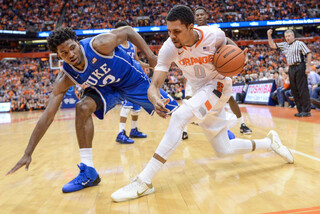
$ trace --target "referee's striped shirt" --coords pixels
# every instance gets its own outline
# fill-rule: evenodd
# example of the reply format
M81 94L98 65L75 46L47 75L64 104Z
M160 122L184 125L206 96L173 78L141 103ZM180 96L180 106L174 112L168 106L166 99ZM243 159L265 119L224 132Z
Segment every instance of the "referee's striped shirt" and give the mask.
M290 44L286 42L276 43L277 48L279 48L285 54L287 62L289 66L292 65L298 64L304 61L304 55L306 55L311 52L304 42L296 40Z

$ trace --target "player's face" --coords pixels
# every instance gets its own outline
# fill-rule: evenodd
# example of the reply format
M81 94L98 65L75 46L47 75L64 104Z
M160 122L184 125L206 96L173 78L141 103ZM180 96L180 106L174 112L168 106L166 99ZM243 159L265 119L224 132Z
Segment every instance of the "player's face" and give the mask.
M79 43L71 39L70 39L57 46L57 50L58 56L62 59L67 63L75 67L80 65L84 63L83 56Z
M195 22L199 25L197 26L202 26L207 25L207 20L208 16L206 12L204 10L200 9L198 9L195 13Z
M290 33L285 33L285 39L290 45L294 40L294 34Z
M194 37L193 36L193 24L191 24L188 26L184 25L186 24L181 24L181 21L179 20L175 20L177 21L167 21L167 24L168 34L174 44L176 48L181 48L184 46L191 46L193 45L192 41Z

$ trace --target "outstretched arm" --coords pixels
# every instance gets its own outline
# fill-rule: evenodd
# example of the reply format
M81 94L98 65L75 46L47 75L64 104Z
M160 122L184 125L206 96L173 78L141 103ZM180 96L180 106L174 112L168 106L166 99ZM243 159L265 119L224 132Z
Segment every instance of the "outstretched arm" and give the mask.
M157 58L148 46L142 37L136 32L135 32L133 28L128 26L124 26L113 30L109 33L101 34L96 37L95 38L93 42L93 48L103 55L108 55L108 56L112 55L114 48L121 44L122 42L127 41L127 40L131 42L144 53L148 60L151 67L155 66L157 62Z
M26 170L28 170L29 165L31 162L31 156L34 150L41 139L51 124L60 105L65 94L70 86L75 84L62 72L60 72L55 82L54 87L49 99L48 105L46 109L41 116L36 125L29 140L28 145L23 156L20 160L7 174L11 174L13 173L26 164Z

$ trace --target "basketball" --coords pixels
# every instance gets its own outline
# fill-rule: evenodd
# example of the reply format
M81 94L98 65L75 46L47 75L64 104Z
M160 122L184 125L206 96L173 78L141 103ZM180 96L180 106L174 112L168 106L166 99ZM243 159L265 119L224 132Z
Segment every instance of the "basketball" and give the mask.
M245 59L246 59L245 55L242 50L238 47L233 45L226 45L218 49L214 55L213 59L213 63L217 71L222 75L230 77L234 76L240 73L245 65Z

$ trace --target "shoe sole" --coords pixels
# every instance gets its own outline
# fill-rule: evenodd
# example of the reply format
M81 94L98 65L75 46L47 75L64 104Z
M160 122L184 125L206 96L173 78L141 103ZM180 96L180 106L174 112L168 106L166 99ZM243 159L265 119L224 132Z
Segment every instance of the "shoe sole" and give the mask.
M241 134L248 135L252 134L252 130L251 132L248 132L240 131Z
M292 162L287 160L288 159L282 156L282 155L272 148L272 152L273 151L287 162L287 163L292 164L294 163L294 159L292 154L290 150L286 147L286 148L292 157L293 161L292 159Z
M89 187L97 186L101 181L101 179L99 175L98 175L96 179L93 181L92 185L88 186L83 186L83 188L78 190L72 191L64 191L62 190L63 193L70 193L82 190L83 189Z
M294 159L292 154L290 150L285 146L283 145L279 136L276 131L272 130L268 133L267 137L273 142L273 135L272 133L276 134L280 140L281 145L278 144L279 147L285 147L290 154L292 158L292 162L287 160L287 158L282 156L282 155L275 150L272 146L272 143L271 146L272 151L273 151L287 162L287 163L292 164L294 163Z
M144 137L132 136L131 135L128 137L133 138L147 138L147 136Z
M135 142L133 141L132 143L120 140L116 139L116 143L117 142L121 144L133 144Z
M133 144L135 142L130 143L130 142L116 141L117 142L121 144Z
M251 132L242 132L242 134L247 135L251 135L253 133Z
M145 192L140 196L135 197L131 198L123 198L119 200L115 200L112 196L110 196L112 200L112 201L117 202L122 202L132 200L137 199L150 194L154 193L155 190L154 187L153 188L148 190Z

